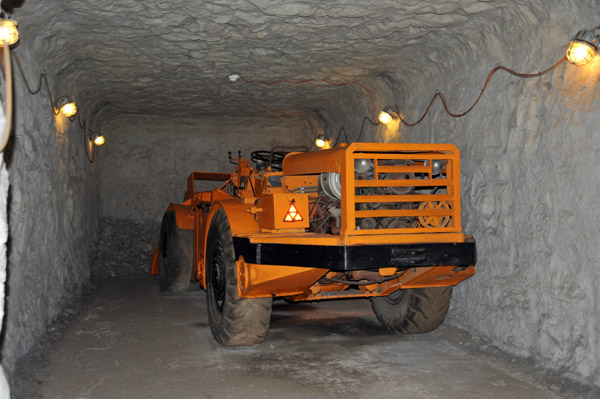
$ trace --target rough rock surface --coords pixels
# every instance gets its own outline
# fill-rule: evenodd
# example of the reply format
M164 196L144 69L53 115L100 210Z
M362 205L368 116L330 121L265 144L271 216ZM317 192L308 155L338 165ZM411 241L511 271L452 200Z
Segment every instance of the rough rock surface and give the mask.
M84 152L83 132L77 126L61 116L54 118L45 93L33 96L26 92L21 78L15 74L15 123L13 135L4 155L10 175L8 263L8 272L5 327L2 344L2 364L10 371L17 358L26 353L45 331L48 324L54 320L68 302L76 298L88 282L90 274L92 247L97 228L95 179ZM26 76L35 76L40 70L35 58L25 51L32 43L24 38L19 51ZM50 81L56 78L53 74L49 74ZM37 76L31 84L36 84Z
M96 242L92 275L93 279L104 280L114 278L133 278L148 274L152 259L154 248L158 244L160 228L160 223L139 222L131 219L118 219L114 217L106 217L99 220L99 236Z
M79 100L88 118L116 144L98 155L103 174L99 196L102 216L157 222L165 203L182 198L180 172L193 164L188 145L196 134L181 117L201 119L233 112L258 128L248 132L248 139L268 143L260 126L267 124L265 116L284 115L306 118L298 128L313 136L319 129L334 137L343 125L351 139L357 139L363 115L372 116L370 95L356 84L340 87L319 83L270 85L230 83L226 76L235 72L254 80L301 79L329 79L336 82L360 81L374 93L375 107L397 104L410 120L418 116L436 89L445 92L452 110L465 110L479 93L487 72L499 62L527 73L543 69L563 56L569 38L579 29L597 26L598 0L479 1L475 0L302 2L298 1L129 1L28 1L17 11L23 42L17 52L35 54L35 59L56 78L54 88ZM436 105L422 126L403 129L366 126L361 138L382 141L454 141L463 151L463 209L466 228L479 241L479 274L458 288L449 320L461 327L490 338L496 345L586 382L600 386L599 274L595 266L600 260L597 238L599 178L593 163L598 156L598 61L584 69L563 65L550 75L525 81L500 74L495 77L481 103L468 117L452 120ZM10 316L11 308L23 311L28 322L43 309L55 314L70 284L62 284L69 275L84 278L85 271L70 273L77 248L86 247L92 221L76 216L68 229L46 228L64 222L63 212L72 206L76 214L83 206L64 202L71 178L53 174L75 167L55 166L68 146L45 120L33 116L25 118L28 135L15 150L15 184L20 213L11 211L11 241L21 259L10 278L17 282L9 295L25 295L24 305L8 302L7 338L13 354L22 353L47 322L46 315L27 327ZM210 160L231 148L222 144L225 127L203 135ZM137 187L140 171L161 170L161 164L178 173L142 174L149 180L146 205ZM42 99L28 100L22 94L20 109L46 112ZM139 115L155 115L156 129L135 127ZM93 199L89 191L74 189L76 203L88 205ZM17 153L28 154L35 146L37 159L18 160ZM45 213L38 205L40 197L53 203ZM38 288L36 295L23 288L24 281ZM189 139L177 140L180 129L189 132ZM145 131L152 145L139 145ZM44 243L32 249L27 242ZM81 150L74 165L80 165ZM47 269L48 263L62 266Z
M304 120L296 117L265 119L259 118L215 118L199 120L177 120L176 124L171 120L159 117L141 116L134 118L116 118L104 131L108 141L98 154L98 168L101 216L155 223L159 228L164 212L169 204L183 201L188 175L193 171L218 172L232 172L234 167L228 160L228 151L235 157L240 150L244 158L249 159L253 150L269 150L275 146L296 145L314 146L314 137L308 123ZM219 186L219 182L199 183L195 186L210 190Z
M0 333L4 328L5 303L6 289L7 265L7 256L8 226L8 209L7 204L9 188L9 179L7 170L3 155L0 155L0 323L1 321ZM4 367L0 366L0 399L6 399L10 398L10 389L6 377ZM0 101L0 127L4 127L7 122L4 110L4 106L6 99L4 95Z
M580 68L565 63L549 75L524 81L500 72L494 79L479 106L466 117L457 120L446 115L438 103L427 121L417 128L404 130L404 137L411 141L453 142L462 150L463 216L465 230L478 240L478 274L456 289L449 321L474 333L488 337L499 347L522 356L530 356L545 366L596 386L600 386L600 317L597 310L600 305L598 226L600 220L595 210L599 205L600 175L588 162L600 154L598 127L600 111L600 56L590 65ZM498 62L524 72L535 72L551 65L562 57L566 42L561 32L596 26L598 2L561 7L531 7L531 13L519 16L524 26L534 26L545 39L542 45L531 46L523 32L502 28L501 20L489 22L497 34L493 37L484 34L484 42L477 46L477 58L470 56L471 49L453 49L456 53L453 61L424 71L413 87L407 100L398 104L413 121L422 111L436 89L445 92L454 111L467 108L477 95L488 71Z
M227 154L230 150L236 157L239 150L248 160L252 151L268 149L278 145L301 145L312 146L313 136L309 125L305 120L295 117L267 119L253 118L188 120L179 120L177 124L163 118L146 116L134 119L118 118L105 129L107 143L98 154L99 159L100 221L100 230L95 259L94 276L99 278L114 277L130 277L147 273L151 263L153 251L158 242L162 217L169 203L182 202L189 173L193 171L230 172L234 166L229 163ZM199 181L196 185L210 190L220 183L210 183L204 186Z

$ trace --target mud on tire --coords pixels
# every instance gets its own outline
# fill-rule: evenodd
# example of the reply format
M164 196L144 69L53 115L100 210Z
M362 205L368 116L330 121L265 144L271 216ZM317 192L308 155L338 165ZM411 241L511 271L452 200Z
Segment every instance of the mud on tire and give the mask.
M230 226L225 213L222 209L215 213L210 226L207 241L206 268L206 285L208 316L212 334L219 343L225 346L248 346L260 343L266 338L270 321L272 305L272 298L245 299L239 297L237 285L237 269Z
M159 245L159 283L161 291L177 293L185 292L189 290L193 265L193 231L180 229L176 225L175 215L173 211L169 211L164 214L161 226Z
M400 333L413 334L430 332L434 330L443 322L449 307L452 294L452 287L434 287L432 288L418 288L398 290L385 297L377 297L371 298L372 309L380 322L389 329Z

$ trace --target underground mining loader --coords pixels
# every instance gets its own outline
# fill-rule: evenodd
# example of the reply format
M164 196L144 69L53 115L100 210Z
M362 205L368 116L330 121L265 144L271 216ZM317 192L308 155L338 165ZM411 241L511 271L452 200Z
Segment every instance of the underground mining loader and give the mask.
M400 333L422 333L437 329L448 311L453 286L475 274L476 250L474 238L464 235L461 225L459 151L453 144L409 144L353 143L315 152L292 147L252 152L254 167L240 155L228 158L235 167L234 173L213 173L193 172L189 176L183 202L169 205L162 221L159 244L154 254L151 274L158 275L161 290L169 292L187 291L192 280L206 290L209 324L216 341L227 346L255 345L265 340L270 322L272 301L279 298L292 302L345 298L370 298L373 311L383 326ZM200 190L207 184L213 184L213 190Z

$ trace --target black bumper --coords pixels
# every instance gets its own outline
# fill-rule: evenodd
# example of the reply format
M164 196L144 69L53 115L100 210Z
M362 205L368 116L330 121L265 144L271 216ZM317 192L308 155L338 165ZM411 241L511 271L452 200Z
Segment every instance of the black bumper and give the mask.
M246 263L321 268L344 272L349 271L390 267L405 268L435 266L465 266L476 265L476 249L475 240L471 238L463 243L443 243L343 246L329 246L263 243L259 244L250 243L249 238L234 237L233 241L236 257L243 256Z

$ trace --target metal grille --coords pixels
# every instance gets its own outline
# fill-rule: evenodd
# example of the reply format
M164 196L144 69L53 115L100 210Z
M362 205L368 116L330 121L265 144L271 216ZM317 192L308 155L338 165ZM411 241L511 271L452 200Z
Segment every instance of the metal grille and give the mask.
M349 221L347 228L350 234L357 235L377 234L430 233L461 232L460 211L459 155L454 146L441 150L442 145L436 145L436 151L393 151L382 153L355 150L346 160L348 164L346 170L348 181L345 199Z

